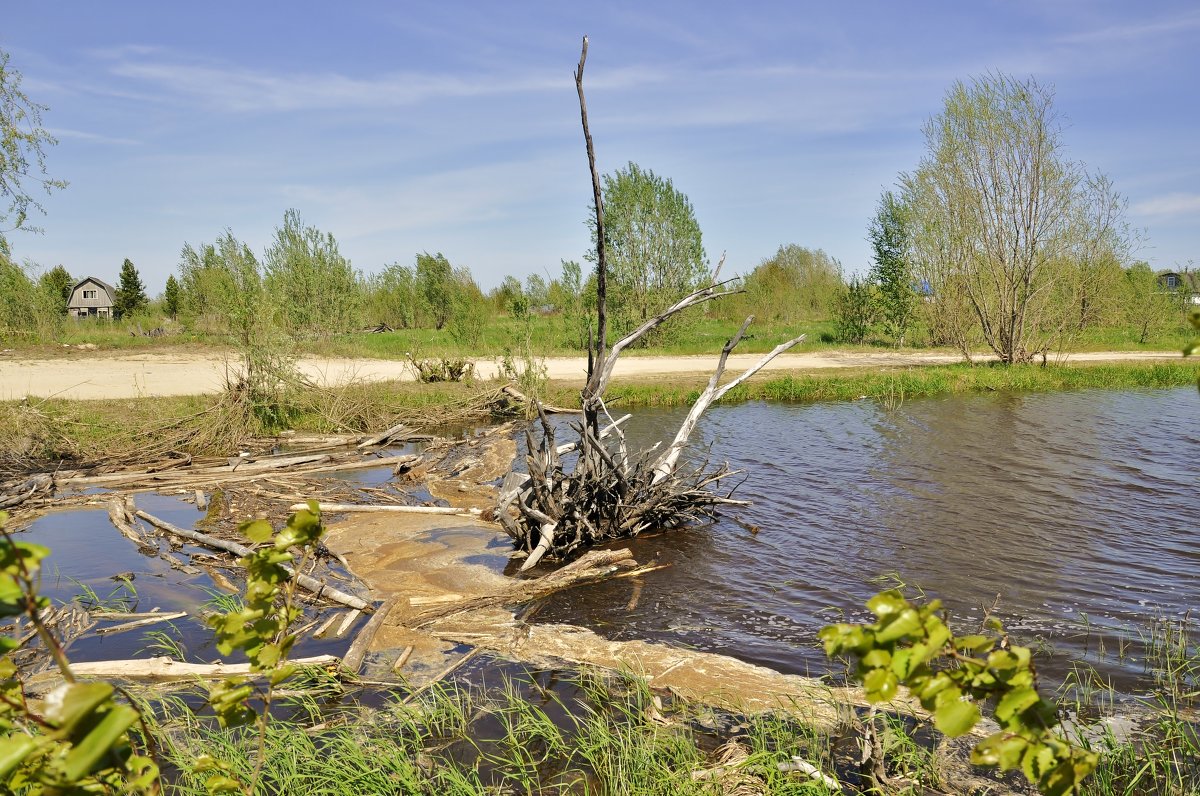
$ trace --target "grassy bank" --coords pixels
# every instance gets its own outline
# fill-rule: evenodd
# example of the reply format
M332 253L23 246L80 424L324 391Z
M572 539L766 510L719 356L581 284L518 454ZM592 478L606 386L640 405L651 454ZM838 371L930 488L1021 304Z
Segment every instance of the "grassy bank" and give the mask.
M324 692L293 696L283 718L268 725L260 792L344 795L364 793L445 794L587 794L619 796L768 796L790 796L868 792L857 761L867 718L845 705L846 724L832 735L806 726L781 712L745 716L716 710L652 690L642 677L589 670L531 670L494 660L462 681L442 681L406 703L402 691L370 698L376 708L360 708L343 700L336 682L327 680ZM1189 698L1171 690L1137 712L1136 731L1116 733L1104 722L1075 739L1101 754L1100 766L1081 788L1086 796L1193 794L1200 783L1200 739L1186 714ZM946 744L925 719L882 712L874 718L889 794L1009 792L990 771L966 765L971 739ZM212 755L243 783L251 779L257 754L257 737L244 730L220 730L211 719L192 712L182 701L166 700L153 705L149 726L173 780L168 793L205 795L208 773L193 770L199 754ZM1096 716L1104 695L1094 690L1088 698L1069 692L1062 706L1076 715ZM829 780L819 780L794 764L800 758ZM1187 657L1195 667L1197 651L1190 645Z
M801 402L846 401L866 398L891 403L911 399L957 394L995 392L1044 392L1098 388L1102 389L1169 388L1194 384L1200 375L1200 365L1182 361L1166 363L1115 363L1087 365L1038 366L1034 365L1004 366L993 363L975 365L961 364L887 369L826 371L753 380L730 391L722 401L727 404L755 400ZM691 404L698 395L704 380L696 378L635 383L619 383L610 390L611 398L622 406L671 406Z
M98 401L42 400L0 404L0 460L81 461L135 459L169 451L197 454L225 455L257 437L272 436L286 429L315 433L360 432L384 428L400 420L425 427L487 419L495 409L496 384L359 383L337 388L296 388L283 391L269 401L252 401L238 394ZM1122 363L1056 366L945 365L882 370L833 370L756 379L733 390L722 400L726 403L756 400L807 402L871 399L893 408L907 400L942 395L995 392L1039 392L1084 389L1170 388L1194 384L1200 374L1200 365L1182 361L1165 363ZM609 405L626 409L650 406L678 406L692 404L706 380L701 374L616 383L610 391ZM543 396L550 404L578 405L578 386L550 383Z

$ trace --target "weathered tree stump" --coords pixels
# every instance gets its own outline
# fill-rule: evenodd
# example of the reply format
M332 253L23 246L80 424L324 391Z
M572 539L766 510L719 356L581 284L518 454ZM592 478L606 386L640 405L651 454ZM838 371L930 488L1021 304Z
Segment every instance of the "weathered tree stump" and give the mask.
M606 349L606 258L602 193L588 121L582 81L588 42L585 36L575 78L592 181L597 227L597 321L595 345L589 347L588 380L582 392L582 421L571 426L578 440L559 446L542 406L536 406L542 431L537 441L527 429L527 472L510 472L501 489L494 515L519 549L529 554L521 569L530 569L546 556L563 557L578 549L613 539L633 537L647 530L675 528L709 520L719 506L746 503L732 498L732 488L722 495L713 489L735 472L724 466L681 467L681 456L704 410L730 390L748 379L779 354L805 339L802 334L776 347L738 377L719 387L729 356L754 318L750 316L723 348L716 370L669 445L659 453L656 448L631 456L621 426L626 418L612 419L603 398L620 353L649 332L682 311L740 291L719 280L723 257L709 286L689 294ZM562 457L575 452L573 465L565 465Z

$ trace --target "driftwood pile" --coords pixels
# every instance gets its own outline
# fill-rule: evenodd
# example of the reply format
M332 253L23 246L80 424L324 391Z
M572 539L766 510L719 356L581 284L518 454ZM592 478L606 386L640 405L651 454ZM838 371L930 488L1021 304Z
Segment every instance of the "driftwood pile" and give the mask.
M527 434L527 472L512 472L502 487L494 514L520 550L529 554L521 569L530 569L546 556L563 557L582 547L619 538L633 537L647 530L675 528L709 518L718 506L743 503L732 498L732 489L723 496L710 489L735 473L727 467L681 467L681 457L702 413L715 401L757 372L773 358L805 339L803 334L781 344L738 377L719 387L729 356L754 318L750 316L723 348L716 370L667 448L631 455L621 425L625 418L613 419L603 400L620 353L679 312L737 292L719 279L724 257L718 265L711 284L686 296L606 349L606 259L603 197L587 115L582 81L588 43L586 36L575 78L592 181L596 219L597 287L597 327L594 347L589 345L588 379L582 394L582 419L572 427L578 440L558 446L553 429L539 407L542 432L536 443L532 434Z
M288 444L309 447L295 451L202 462L183 457L155 460L140 468L94 475L72 471L38 474L15 484L6 502L21 518L51 506L102 505L114 527L144 555L159 558L188 575L206 572L215 584L236 592L241 569L235 561L252 551L237 529L238 521L257 514L278 518L295 509L292 504L299 496L335 495L352 503L321 503L328 512L383 511L479 515L478 510L412 504L403 484L411 477L434 480L490 469L495 478L495 463L488 460L491 447L507 448L511 460L511 425L501 426L471 440L457 443L411 432L398 424L379 433L357 437L293 438ZM341 664L356 672L390 605L371 602L366 588L343 557L321 545L304 572L291 571L301 599L313 609L298 635L338 639L354 631L354 639ZM145 611L131 614L75 601L42 611L41 619L65 649L80 638L127 632L181 619L201 620L187 612ZM80 667L75 674L158 681L223 676L232 670L222 665L188 664L161 657L148 660L103 661ZM20 617L0 626L0 630L21 641L17 662L26 673L38 675L33 690L51 688L58 675L32 627L23 627ZM209 513L195 528L183 528L150 513L135 503L135 495L148 489L182 494ZM385 487L366 487L334 476L346 470L391 467L393 476ZM382 447L416 441L425 443L419 455L386 455ZM577 578L596 577L596 568L579 573L568 572L548 582L564 588ZM519 603L524 594L542 593L547 587L523 586L505 597ZM246 501L257 501L262 512L244 512ZM323 665L335 659L301 659L297 663Z

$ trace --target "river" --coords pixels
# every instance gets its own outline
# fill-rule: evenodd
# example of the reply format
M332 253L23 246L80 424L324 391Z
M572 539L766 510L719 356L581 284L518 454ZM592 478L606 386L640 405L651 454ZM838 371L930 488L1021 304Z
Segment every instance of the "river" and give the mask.
M1044 676L1062 683L1074 661L1084 663L1126 695L1146 687L1143 642L1155 620L1184 621L1200 604L1200 541L1195 526L1200 500L1196 473L1200 456L1200 395L1185 390L1089 391L1046 394L994 394L911 400L889 410L870 401L801 405L758 403L712 407L693 438L708 446L711 457L747 471L736 496L755 501L738 515L761 529L755 535L725 518L705 527L635 541L638 560L659 559L674 566L648 575L636 606L630 610L632 584L617 580L557 595L538 620L583 623L614 639L646 637L728 654L792 673L821 674L831 670L814 638L821 625L841 619L868 619L862 603L879 589L895 584L945 601L960 630L977 629L987 611L1000 618L1017 642L1035 646ZM684 410L640 410L629 424L630 439L644 443L673 436Z

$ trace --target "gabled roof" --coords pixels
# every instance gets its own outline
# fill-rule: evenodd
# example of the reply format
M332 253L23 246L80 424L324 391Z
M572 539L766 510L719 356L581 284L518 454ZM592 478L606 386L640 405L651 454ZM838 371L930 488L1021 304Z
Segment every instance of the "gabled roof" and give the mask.
M94 277L86 277L74 285L71 291L72 295L82 285L87 282L92 282L105 290L110 301L115 304L116 294L116 289L104 281Z
M1182 271L1169 270L1156 271L1156 277L1160 285L1164 285L1167 276L1171 275L1175 276L1180 286L1185 286L1194 293L1200 293L1200 272L1188 270Z

